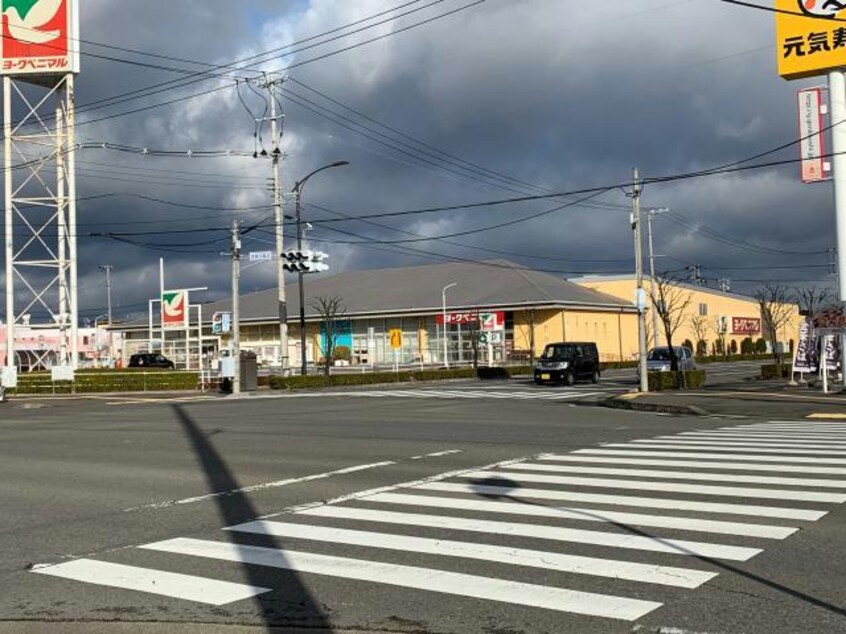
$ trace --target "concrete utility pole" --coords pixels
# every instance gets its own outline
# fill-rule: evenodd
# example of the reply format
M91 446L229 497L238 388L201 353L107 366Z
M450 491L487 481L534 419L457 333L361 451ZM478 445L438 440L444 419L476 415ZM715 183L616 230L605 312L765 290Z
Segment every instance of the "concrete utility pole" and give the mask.
M655 215L668 212L669 208L661 208L659 209L650 209L647 213L648 239L650 270L650 294L654 298L655 288L655 274L653 238L652 225L652 220ZM653 305L651 309L653 320L653 347L659 347L658 324L658 314Z
M98 268L106 273L107 302L107 313L108 325L111 326L113 321L112 314L111 278L111 273L114 267L111 265L103 265Z
M640 376L640 392L648 392L648 382L646 358L647 341L646 343L645 296L643 286L643 267L642 234L640 214L640 205L641 187L638 168L634 168L634 173L632 198L633 202L632 223L635 245L636 281L636 301L638 313L638 364Z
M231 253L232 261L232 355L234 363L233 369L232 394L237 396L241 391L240 360L240 270L241 245L239 220L233 220Z
M271 110L270 116L272 173L277 272L278 302L278 313L280 332L280 367L283 375L289 375L290 369L288 347L287 303L286 296L284 260L281 255L284 251L284 219L283 215L280 166L282 156L280 141L278 120L284 116L277 108L278 100L277 90L284 82L286 78L279 76L272 76L259 86L268 91Z

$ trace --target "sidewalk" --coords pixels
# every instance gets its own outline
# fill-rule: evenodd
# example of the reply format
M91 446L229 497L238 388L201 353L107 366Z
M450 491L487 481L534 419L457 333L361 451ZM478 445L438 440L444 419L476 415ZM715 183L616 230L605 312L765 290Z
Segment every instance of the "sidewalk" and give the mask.
M648 411L685 416L710 416L756 418L771 420L798 420L809 419L832 420L846 420L846 394L837 392L826 395L817 389L786 386L784 381L753 381L742 384L726 385L693 391L676 391L654 392L642 394L634 392L607 399L600 404L607 407L637 411ZM834 385L833 389L839 389L841 385Z

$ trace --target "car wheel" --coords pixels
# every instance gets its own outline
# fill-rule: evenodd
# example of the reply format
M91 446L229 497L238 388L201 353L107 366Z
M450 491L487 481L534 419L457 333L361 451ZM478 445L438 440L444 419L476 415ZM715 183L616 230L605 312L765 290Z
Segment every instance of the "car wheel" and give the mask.
M595 384L599 382L600 375L599 371L595 370L592 375L591 377L591 381L594 385Z
M576 378L573 372L569 371L564 375L563 379L565 385L569 386L573 386L576 382Z

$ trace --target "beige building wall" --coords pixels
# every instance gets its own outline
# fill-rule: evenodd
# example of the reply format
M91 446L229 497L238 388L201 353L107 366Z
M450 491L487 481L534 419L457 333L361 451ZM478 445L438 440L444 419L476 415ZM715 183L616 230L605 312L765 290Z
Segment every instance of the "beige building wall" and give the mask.
M680 345L687 339L696 345L697 339L693 325L695 319L701 316L705 318L706 332L704 339L708 344L709 354L718 337L717 324L720 317L725 317L728 328L725 337L727 346L731 346L731 342L735 341L739 352L742 340L749 336L755 341L764 336L761 332L749 335L732 333L732 318L739 317L761 319L761 312L756 299L691 288L684 286L683 291L687 293L691 300L682 322L673 338L674 345ZM634 278L591 281L580 283L585 287L621 298L626 301L634 301L636 284ZM788 351L791 340L796 341L801 320L797 305L791 305L791 320L778 334L778 339ZM653 321L651 305L647 312L647 322L651 348ZM659 345L666 345L666 337L659 319L658 335ZM645 288L649 293L649 283L648 278L645 282Z
M534 320L535 355L540 354L548 343L567 341L579 341L596 342L601 361L609 362L633 359L637 353L637 317L633 314L610 310L601 311L573 310L536 310L534 311L514 311L514 349L529 351L531 339L531 325Z

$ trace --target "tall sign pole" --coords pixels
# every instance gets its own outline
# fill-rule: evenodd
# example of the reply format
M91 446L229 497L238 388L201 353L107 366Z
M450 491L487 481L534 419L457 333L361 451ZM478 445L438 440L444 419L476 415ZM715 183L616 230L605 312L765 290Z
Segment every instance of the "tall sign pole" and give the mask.
M829 90L830 108L832 123L833 176L837 245L837 263L840 274L838 280L838 289L841 302L846 302L846 275L842 275L846 268L846 79L842 70L829 71Z
M40 366L57 365L78 368L78 329L76 214L76 157L74 77L79 71L79 23L78 0L37 0L29 2L4 2L0 39L0 72L3 76L5 223L5 258L6 284L5 321L7 328L6 363L2 378L7 387L16 381L15 326L27 318L34 328L58 328L61 334L54 350L46 350L34 361Z

